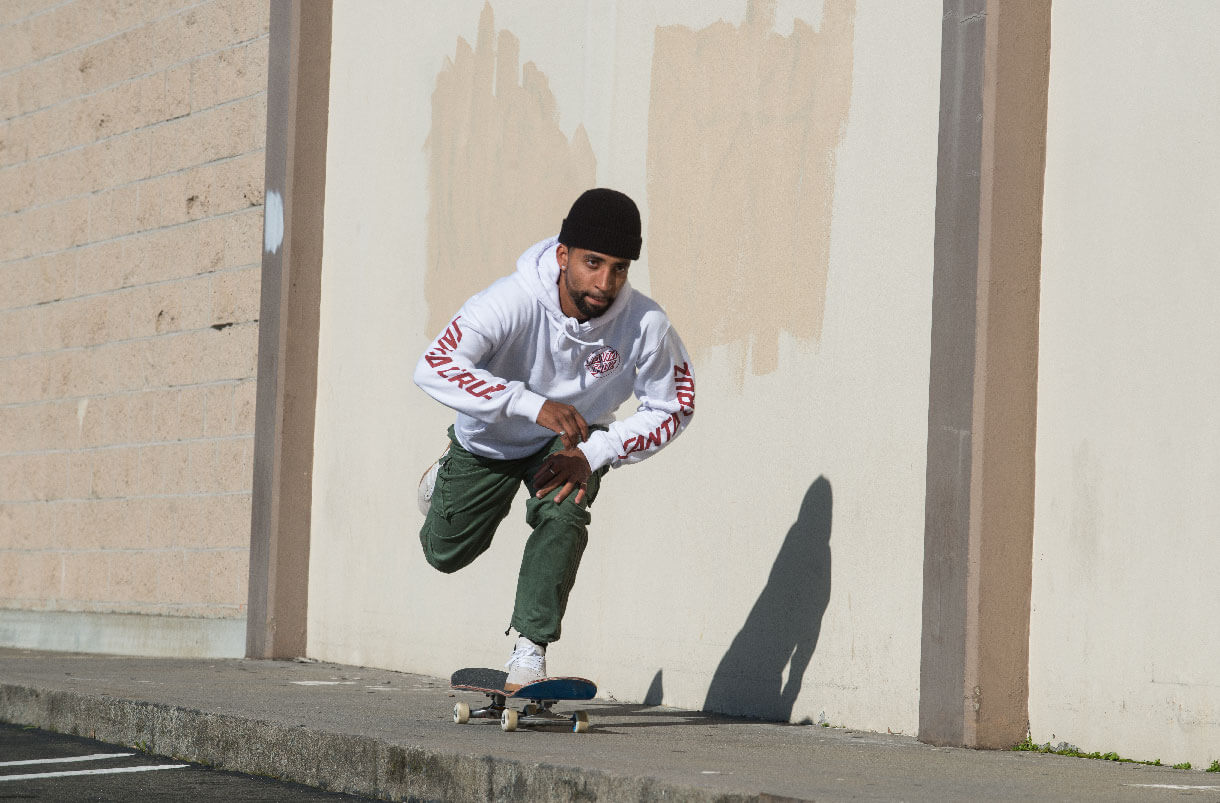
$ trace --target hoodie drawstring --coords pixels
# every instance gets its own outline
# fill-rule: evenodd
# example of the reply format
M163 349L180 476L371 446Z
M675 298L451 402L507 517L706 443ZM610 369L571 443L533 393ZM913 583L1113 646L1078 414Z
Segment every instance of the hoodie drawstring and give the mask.
M570 340L582 346L593 348L604 346L604 341L600 341L593 343L591 343L581 340L568 331L566 327L560 327L563 334Z

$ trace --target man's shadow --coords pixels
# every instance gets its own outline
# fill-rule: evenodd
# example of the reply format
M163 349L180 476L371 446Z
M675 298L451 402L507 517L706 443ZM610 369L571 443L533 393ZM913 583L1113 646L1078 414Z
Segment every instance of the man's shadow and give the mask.
M822 618L829 603L831 584L831 554L832 494L830 482L821 475L806 492L797 517L783 543L761 594L715 672L703 706L704 710L788 722L819 637Z

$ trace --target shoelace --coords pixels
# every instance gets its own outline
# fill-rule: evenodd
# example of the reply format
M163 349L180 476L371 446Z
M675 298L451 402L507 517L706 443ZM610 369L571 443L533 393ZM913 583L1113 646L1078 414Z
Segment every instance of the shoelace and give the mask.
M544 659L544 656L527 647L516 647L508 662L504 666L511 669L514 665L519 665L535 671L541 671Z

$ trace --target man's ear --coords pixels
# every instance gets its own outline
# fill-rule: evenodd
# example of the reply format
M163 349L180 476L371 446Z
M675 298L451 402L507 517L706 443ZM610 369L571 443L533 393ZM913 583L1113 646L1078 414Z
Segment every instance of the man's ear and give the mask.
M569 253L567 246L561 243L557 245L556 256L561 272L567 268Z

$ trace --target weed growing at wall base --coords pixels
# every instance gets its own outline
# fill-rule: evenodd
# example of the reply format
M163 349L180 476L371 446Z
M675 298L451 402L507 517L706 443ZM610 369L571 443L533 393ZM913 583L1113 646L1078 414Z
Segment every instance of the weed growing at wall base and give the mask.
M1114 752L1095 752L1087 753L1072 745L1062 742L1058 747L1052 748L1049 741L1043 746L1032 741L1031 737L1027 736L1027 739L1011 748L1016 751L1034 752L1057 755L1111 761L1121 763L1129 763L1153 766L1163 766L1159 758L1153 761L1143 761L1125 758ZM1178 765L1174 768L1189 769L1189 763L1185 766Z
M1098 752L1086 753L1063 741L1053 749L1049 741L1043 746L1032 741L1028 735L1024 741L1014 746L1011 750L1018 751L1032 752L1126 763L1140 764L1152 766L1163 766L1161 760L1145 761L1124 758L1113 752L1102 753ZM1220 760L1213 760L1205 772L1220 773ZM1172 765L1172 769L1187 770L1193 769L1190 761Z

